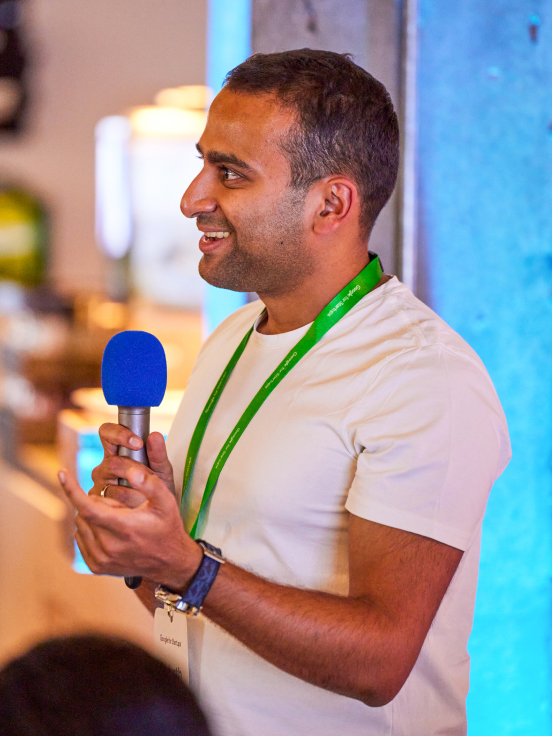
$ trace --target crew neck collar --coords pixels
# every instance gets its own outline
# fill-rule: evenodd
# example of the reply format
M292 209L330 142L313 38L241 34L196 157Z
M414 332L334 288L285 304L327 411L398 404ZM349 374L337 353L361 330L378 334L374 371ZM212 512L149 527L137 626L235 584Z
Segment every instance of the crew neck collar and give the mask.
M312 322L294 330L278 334L268 335L258 332L257 328L264 316L264 309L256 320L254 325L254 329L251 338L257 345L267 348L278 348L290 344L294 344L305 335L312 323Z
M257 318L254 324L253 332L250 339L258 345L264 348L277 348L293 344L303 337L313 323L308 324L291 331L272 335L268 335L258 332L257 328L260 323L263 316L264 309ZM401 285L396 276L392 276L390 280L365 295L350 311L349 315L354 313L381 297L387 292Z

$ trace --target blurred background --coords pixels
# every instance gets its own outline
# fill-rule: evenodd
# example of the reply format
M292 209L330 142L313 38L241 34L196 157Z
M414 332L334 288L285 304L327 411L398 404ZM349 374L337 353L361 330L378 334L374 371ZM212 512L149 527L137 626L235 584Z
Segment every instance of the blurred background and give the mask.
M199 257L196 226L179 215L179 198L200 167L193 148L203 129L209 104L228 71L252 53L307 47L346 52L387 85L400 116L403 147L399 187L378 221L370 243L385 265L468 340L485 362L506 411L512 438L514 459L492 492L484 528L481 570L474 629L470 643L472 667L469 713L471 736L551 734L552 417L552 0L340 0L338 13L330 0L101 0L0 0L0 585L0 663L43 637L74 631L91 630L119 633L151 649L151 620L120 580L88 575L72 544L71 525L54 476L60 464L74 470L85 489L91 487L90 472L102 457L96 430L111 414L99 390L101 356L107 340L121 329L144 329L160 337L168 354L168 397L153 417L154 428L166 433L203 339L224 317L253 297L207 287L196 274Z

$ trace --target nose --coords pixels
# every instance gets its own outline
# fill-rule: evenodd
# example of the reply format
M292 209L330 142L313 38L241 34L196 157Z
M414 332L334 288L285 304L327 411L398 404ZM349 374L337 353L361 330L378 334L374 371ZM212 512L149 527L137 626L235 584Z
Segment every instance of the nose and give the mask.
M182 213L189 218L193 218L204 213L210 213L216 210L217 206L216 200L208 193L208 180L203 169L190 184L184 193L181 200L180 207Z

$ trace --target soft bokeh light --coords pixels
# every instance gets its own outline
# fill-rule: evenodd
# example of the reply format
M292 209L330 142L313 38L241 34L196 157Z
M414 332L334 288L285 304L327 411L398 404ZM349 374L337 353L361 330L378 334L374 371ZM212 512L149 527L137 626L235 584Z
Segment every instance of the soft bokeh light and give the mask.
M197 110L180 109L175 107L145 106L131 110L129 117L133 134L137 136L162 137L195 137L199 138L205 126L207 116L205 111Z
M192 110L199 110L203 111L209 107L213 95L212 91L209 87L202 85L185 85L178 87L164 89L157 93L154 99L156 105L163 107L171 107Z

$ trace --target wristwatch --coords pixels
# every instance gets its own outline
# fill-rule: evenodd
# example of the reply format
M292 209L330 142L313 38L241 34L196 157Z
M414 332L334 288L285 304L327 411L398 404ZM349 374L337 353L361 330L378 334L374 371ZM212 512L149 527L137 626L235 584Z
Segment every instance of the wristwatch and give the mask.
M155 597L164 603L167 609L184 613L191 616L197 616L222 564L224 564L225 560L220 549L213 546L203 540L195 540L203 548L203 556L200 566L182 593L178 593L163 585L158 585L155 591Z

